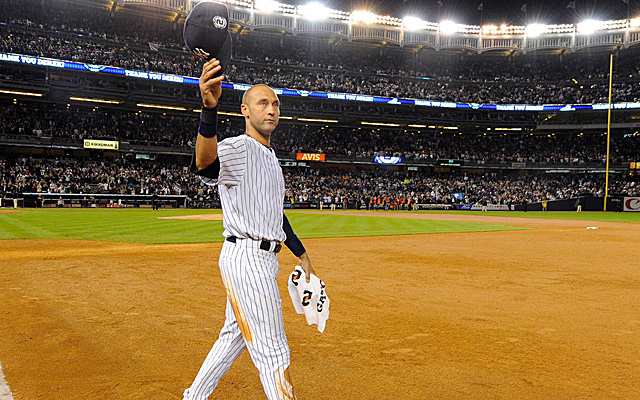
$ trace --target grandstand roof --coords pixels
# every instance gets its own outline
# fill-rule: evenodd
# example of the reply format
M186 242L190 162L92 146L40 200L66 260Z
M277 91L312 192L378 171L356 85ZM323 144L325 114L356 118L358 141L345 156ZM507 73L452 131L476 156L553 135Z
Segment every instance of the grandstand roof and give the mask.
M460 23L481 25L481 16L484 23L501 23L526 25L533 22L544 23L571 23L588 19L606 20L613 19L623 19L627 17L627 4L622 0L577 0L575 10L567 7L572 1L567 0L441 0L442 6L438 5L438 0L321 0L320 2L337 9L348 11L367 9L373 13L386 14L401 18L409 15L416 16L429 21L439 21L445 19L453 19ZM629 10L631 18L640 15L640 4L631 0ZM309 2L304 0L284 0L283 2L302 4ZM526 3L526 13L521 10ZM482 2L482 14L478 9Z

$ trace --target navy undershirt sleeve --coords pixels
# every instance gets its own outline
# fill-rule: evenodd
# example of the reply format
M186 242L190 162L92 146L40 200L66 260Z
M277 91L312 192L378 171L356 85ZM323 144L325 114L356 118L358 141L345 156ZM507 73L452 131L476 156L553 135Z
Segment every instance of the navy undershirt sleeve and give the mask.
M286 215L283 215L283 228L286 235L286 239L284 243L292 252L297 258L304 254L306 250L300 240L294 232Z

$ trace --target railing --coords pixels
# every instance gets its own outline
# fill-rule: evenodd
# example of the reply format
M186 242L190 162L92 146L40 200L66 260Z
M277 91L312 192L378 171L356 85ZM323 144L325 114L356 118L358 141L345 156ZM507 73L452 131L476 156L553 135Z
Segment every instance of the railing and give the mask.
M187 195L159 195L154 199L153 195L131 194L101 193L60 193L38 192L20 193L23 202L22 207L56 207L67 208L71 207L88 208L113 208L132 207L136 208L145 207L153 207L154 200L159 208L177 208L187 206ZM10 202L7 206L13 206Z
M391 42L399 44L401 43L401 32L398 30L390 30L382 28L377 28L362 26L354 26L351 30L351 34L350 39L355 40L361 39L364 40L379 40L383 42Z
M412 166L446 168L483 169L535 170L581 171L600 172L604 170L606 166L605 161L597 162L541 162L519 161L499 161L470 159L456 160L460 161L459 165L452 166L443 164L437 159L406 156L402 158L402 166ZM0 146L23 146L39 148L83 149L82 140L69 138L61 138L41 137L25 135L0 135ZM119 152L129 153L165 154L190 156L194 150L188 146L183 146L150 142L141 142L133 143L129 141L121 141ZM344 154L326 154L326 162L332 164L374 164L374 156L356 156ZM281 162L297 162L296 153L290 153L275 149ZM630 162L610 162L610 170L615 171L625 171L630 169Z
M478 52L512 50L524 53L541 50L556 50L569 49L573 51L592 47L617 45L627 48L640 42L640 27L596 31L590 34L578 34L575 26L573 32L553 33L544 33L536 37L527 37L525 33L518 33L510 35L488 35L480 33L455 33L446 35L436 30L411 31L401 27L381 25L369 25L351 24L346 21L335 20L315 22L295 18L287 14L275 14L261 15L259 10L252 10L253 14L240 7L229 5L231 21L244 26L248 26L251 30L270 29L276 28L294 34L302 33L324 35L328 34L347 38L351 41L363 40L397 44L401 46L423 46L437 50L450 49L465 49Z
M298 19L297 22L296 33L311 33L324 35L328 34L343 37L350 37L349 31L349 27L344 24L331 24L315 22L304 20Z
M128 4L143 4L174 11L185 13L189 12L190 8L190 0L120 0L121 3Z
M573 46L573 36L562 35L564 36L549 37L527 38L526 43L526 49L530 51L541 50L556 50L571 49Z
M60 137L52 137L29 135L15 135L7 134L5 135L0 135L0 146L22 146L38 148L55 148L73 150L79 150L84 148L83 140L79 139ZM159 142L129 141L120 141L119 152L130 152L160 154L187 155L191 155L193 151L191 147Z
M408 157L403 157L400 166L411 166L468 169L480 169L541 170L584 171L599 172L604 170L606 166L605 161L599 162L569 162L565 163L555 162L532 162L469 160L470 159L459 160L461 165L451 166L441 164L437 159L431 159ZM373 156L361 157L363 156L352 156L337 154L327 154L326 159L328 163L342 163L373 164ZM613 171L620 171L629 170L629 162L610 162L610 169ZM282 153L278 152L278 158L283 161L295 160L297 153Z

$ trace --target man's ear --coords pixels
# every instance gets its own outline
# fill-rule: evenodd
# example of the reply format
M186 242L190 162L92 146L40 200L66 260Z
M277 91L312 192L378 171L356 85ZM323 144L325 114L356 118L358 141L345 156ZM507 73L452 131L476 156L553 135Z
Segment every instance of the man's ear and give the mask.
M244 116L248 118L249 118L249 113L248 108L246 104L241 104L241 111L243 115Z

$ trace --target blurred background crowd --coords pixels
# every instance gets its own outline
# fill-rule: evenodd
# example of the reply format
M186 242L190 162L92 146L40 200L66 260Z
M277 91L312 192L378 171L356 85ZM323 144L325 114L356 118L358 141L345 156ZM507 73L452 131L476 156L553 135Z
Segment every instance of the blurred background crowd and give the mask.
M408 107L388 107L341 102L283 101L283 114L303 116L307 113L350 116L375 115L384 120L424 118L444 124L463 121L481 124L499 121L518 127L519 132L499 135L484 128L471 132L446 132L436 129L408 129L404 126L375 128L344 124L312 124L283 119L271 142L281 159L300 153L322 153L347 163L318 167L284 166L288 201L333 204L356 202L365 207L384 205L407 209L414 203L479 203L508 204L604 195L603 173L542 173L538 170L511 170L443 171L434 168L417 170L372 165L373 156L400 156L404 161L433 165L443 158L479 163L531 163L543 165L605 165L607 136L600 133L529 133L540 117L532 113L462 113L434 108L420 113ZM225 74L227 82L252 84L265 83L272 87L482 104L586 104L607 102L608 51L517 56L413 52L303 37L235 33L233 61ZM24 193L67 193L184 195L202 202L217 203L217 191L189 173L185 161L195 143L198 121L196 114L132 110L113 107L72 105L65 102L32 102L0 100L0 139L13 140L65 139L79 141L85 138L115 140L130 144L170 149L181 156L144 160L128 157L64 156L29 151L13 154L7 146L0 155L0 196L11 197ZM76 3L57 1L45 11L40 1L9 2L0 9L0 52L13 53L131 69L198 77L201 64L184 46L180 30L167 21L125 12L112 13L104 9L78 7ZM130 80L111 81L91 79L82 74L64 78L22 70L8 72L0 67L0 79L45 84L60 78L80 90L107 89L121 93L143 92L148 89ZM613 102L640 102L640 50L630 49L616 52L613 93ZM640 161L640 134L630 131L612 136L609 160L618 163ZM167 101L197 100L197 87L151 86L148 96ZM614 174L610 180L609 195L640 196L637 174ZM218 129L222 138L243 133L243 121L236 117L220 117ZM565 117L564 124L582 124L582 115ZM635 118L628 114L613 121L627 123ZM365 161L371 165L354 167L354 163Z

